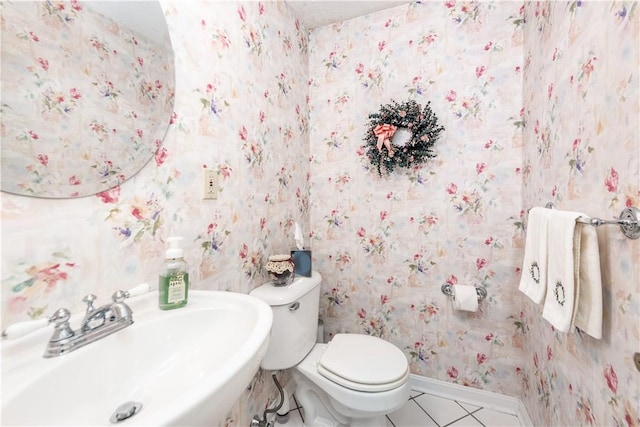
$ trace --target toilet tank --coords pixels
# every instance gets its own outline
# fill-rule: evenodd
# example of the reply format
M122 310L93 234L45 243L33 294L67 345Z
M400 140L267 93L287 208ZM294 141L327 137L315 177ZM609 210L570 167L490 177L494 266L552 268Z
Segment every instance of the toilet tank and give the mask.
M264 301L272 307L273 315L273 322L268 350L261 363L262 368L268 370L278 370L291 368L301 362L311 350L316 342L317 332L321 275L314 271L311 277L297 277L289 286L275 287L269 282L251 291L251 295Z

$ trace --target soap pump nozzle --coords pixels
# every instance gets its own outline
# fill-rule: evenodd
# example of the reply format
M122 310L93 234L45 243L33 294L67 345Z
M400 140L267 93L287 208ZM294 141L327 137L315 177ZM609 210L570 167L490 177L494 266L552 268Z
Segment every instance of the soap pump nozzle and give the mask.
M166 251L166 258L168 259L183 258L183 250L180 245L184 238L178 236L174 236L167 238L167 243L169 244L169 248Z

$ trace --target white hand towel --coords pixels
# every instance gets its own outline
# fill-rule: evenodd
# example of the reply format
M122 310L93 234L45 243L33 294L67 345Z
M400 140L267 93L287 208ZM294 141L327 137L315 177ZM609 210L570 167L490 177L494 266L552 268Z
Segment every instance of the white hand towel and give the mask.
M577 293L578 289L576 285L579 276L580 254L580 226L576 234L576 219L584 214L573 212L550 209L550 214L548 220L548 264L547 269L548 289L545 300L542 317L548 321L558 330L565 333L570 331L574 318L575 303L578 297Z
M577 302L574 325L589 335L597 339L602 338L603 301L602 284L598 243L596 230L594 226L577 223L576 226L576 234L580 229L580 236L579 274L577 287L579 291Z
M454 285L451 287L453 295L453 306L455 310L468 311L475 312L478 308L478 298L475 286L471 285Z
M541 303L545 296L547 288L547 224L551 209L535 207L529 210L528 216L526 234L525 250L519 290L526 295L537 304Z

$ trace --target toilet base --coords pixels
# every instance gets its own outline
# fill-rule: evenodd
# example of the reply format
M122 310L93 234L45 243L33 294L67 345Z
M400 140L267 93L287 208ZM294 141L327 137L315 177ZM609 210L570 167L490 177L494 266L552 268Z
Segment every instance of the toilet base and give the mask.
M363 404L362 410L342 404L339 399L334 399L326 392L298 369L294 368L292 373L296 386L295 395L304 412L304 423L306 427L343 427L350 426L355 427L359 426L366 427L383 427L387 425L386 414L402 407L409 398L410 386L408 382L392 392L395 396L385 400L384 405L370 404ZM391 401L397 402L390 405Z
M301 374L294 372L294 379L296 383L296 398L302 407L304 412L304 427L382 427L387 426L386 415L366 416L370 414L356 413L350 408L335 408L340 404L331 398ZM344 415L344 412L352 412L351 417Z

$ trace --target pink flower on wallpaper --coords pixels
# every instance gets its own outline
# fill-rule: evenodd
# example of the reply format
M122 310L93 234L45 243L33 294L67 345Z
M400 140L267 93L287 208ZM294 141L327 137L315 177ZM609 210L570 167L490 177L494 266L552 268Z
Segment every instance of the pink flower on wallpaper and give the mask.
M481 174L486 168L486 164L483 162L481 163L477 163L476 166L476 172L477 174Z
M457 193L457 185L454 183L450 183L447 187L446 189L447 193L453 195Z
M363 308L359 308L357 312L357 316L362 319L366 318L367 314L365 310Z
M32 31L30 31L29 34L32 40L38 42L40 40L38 36Z
M593 72L595 68L594 63L597 59L595 56L589 59L588 59L586 63L582 66L582 70L585 75L588 76Z
M357 231L357 236L361 238L363 238L366 234L366 230L362 227L360 227Z
M476 66L475 73L476 77L479 78L485 73L486 69L486 67L484 66L478 66L477 68Z
M355 72L358 74L362 74L364 71L364 64L360 63L356 66Z
M455 7L456 3L456 0L447 0L445 3L445 7L450 8L451 8Z
M243 22L246 22L246 12L243 6L240 6L237 10L238 14L240 18Z
M135 217L135 218L139 220L143 220L144 218L142 210L138 207L133 207L133 209L131 211L131 215Z
M487 265L487 260L483 258L477 258L476 261L476 268L479 270L483 268Z
M265 119L266 115L264 111L260 111L259 114L259 122L262 123L266 120Z
M380 300L382 305L386 304L389 300L389 298L388 296L383 294L383 295L380 296Z
M70 177L68 181L70 185L80 185L81 183L80 179L76 176L74 175Z
M73 88L71 89L70 90L70 94L71 98L76 99L80 99L81 97L81 95L77 88Z
M607 364L604 371L604 375L607 383L608 388L615 394L617 393L618 384L618 380L616 372L610 364Z
M479 365L484 363L487 359L487 358L486 354L482 353L477 353L476 359L478 364Z
M48 60L42 58L38 58L38 63L43 70L47 71L49 67L49 63Z
M239 252L239 257L242 259L246 259L248 255L248 246L245 244L243 244Z
M136 132L137 136L141 138L142 136L143 138L143 133L144 133L142 129L136 129Z
M263 15L264 13L264 4L261 2L259 2L258 5L258 10L260 15Z
M163 147L155 152L154 158L157 166L161 166L166 160L168 156L166 147Z
M28 133L29 137L34 140L38 140L39 139L39 135L33 131L31 129Z
M381 221L384 221L388 216L388 212L386 211L380 211L380 212L379 216Z
M39 154L37 157L38 161L44 166L47 166L49 159L47 155Z
M548 99L551 99L554 87L554 84L552 83L550 83L547 90Z
M547 345L547 349L546 347L547 353L547 360L552 360L553 354L552 349L550 345Z
M493 45L493 42L489 41L491 42L489 42L484 46L484 50L486 51L490 50Z
M139 65L142 66L144 65L144 59L140 57L137 57L136 59Z
M239 137L242 139L240 140L246 141L247 139L247 130L245 126L243 125L239 132Z
M605 186L608 192L616 192L618 188L618 180L619 176L616 170L612 167L611 167L608 174L605 179Z
M378 50L380 51L384 50L385 46L386 46L386 42L384 41L380 41L378 44Z
M110 189L99 193L98 192L97 197L104 203L114 203L118 202L120 193L120 185Z
M455 101L457 97L457 93L453 90L449 90L449 91L445 97L446 100L450 102L451 102Z
M450 275L446 280L445 282L448 284L453 285L457 284L458 280L456 276L454 275Z
M453 379L457 379L458 377L458 370L454 367L452 366L447 369L447 374L449 378Z

